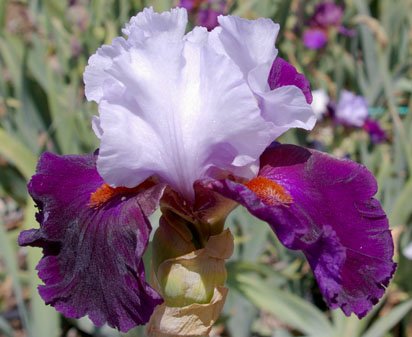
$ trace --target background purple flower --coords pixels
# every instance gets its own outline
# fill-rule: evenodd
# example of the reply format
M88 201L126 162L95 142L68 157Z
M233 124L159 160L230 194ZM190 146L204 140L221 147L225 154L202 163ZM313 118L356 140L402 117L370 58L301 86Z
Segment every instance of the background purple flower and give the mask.
M196 25L199 25L205 27L210 31L218 25L217 17L220 15L226 14L227 10L227 0L180 0L179 6L187 9L192 17Z
M314 14L311 20L311 25L326 28L333 26L338 27L341 25L343 16L343 10L342 6L338 5L333 2L326 1L316 5Z
M310 49L319 49L323 47L327 44L330 30L334 28L344 35L350 36L354 35L352 31L342 26L342 21L344 12L343 7L334 3L335 2L325 1L327 2L322 2L316 5L314 13L310 18L308 27L304 31L303 42L306 47Z
M366 99L362 96L355 95L354 93L344 90L340 93L340 97L335 111L335 117L338 122L348 126L362 127L368 115L368 105Z
M376 144L384 142L387 138L386 132L384 131L378 121L370 118L367 118L364 123L363 128L370 136L372 142Z
M327 44L328 40L327 32L321 29L317 28L309 28L304 31L303 42L306 47L310 49L318 49L322 48Z

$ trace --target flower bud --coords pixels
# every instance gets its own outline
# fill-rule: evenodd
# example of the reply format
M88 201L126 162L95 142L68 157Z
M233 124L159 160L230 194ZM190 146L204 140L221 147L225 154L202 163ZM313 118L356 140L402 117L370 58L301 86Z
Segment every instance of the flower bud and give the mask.
M227 276L225 265L225 259L229 258L233 251L233 237L228 229L216 235L209 237L204 247L199 249L194 249L191 232L181 227L177 229L162 217L160 226L155 234L153 242L154 251L153 260L154 274L158 290L164 299L164 303L156 308L147 327L149 336L206 336L219 315L224 303L227 291L223 286Z

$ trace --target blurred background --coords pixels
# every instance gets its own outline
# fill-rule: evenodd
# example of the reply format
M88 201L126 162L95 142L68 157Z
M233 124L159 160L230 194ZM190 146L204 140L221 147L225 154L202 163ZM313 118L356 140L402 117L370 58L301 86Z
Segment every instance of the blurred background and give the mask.
M213 335L237 337L260 336L286 337L295 336L330 337L412 337L412 99L412 0L353 0L331 2L295 0L182 0L180 4L189 10L191 25L202 25L213 29L217 15L230 13L247 18L268 17L281 24L277 45L280 55L294 65L310 79L314 97L313 107L318 117L318 124L312 133L293 130L282 136L282 141L314 148L363 163L376 175L379 185L378 197L389 217L396 247L397 272L384 298L366 318L346 317L339 311L328 311L307 263L299 252L290 251L281 246L267 225L253 218L240 207L229 217L228 224L235 236L236 250L228 265L230 294L223 313L213 329ZM44 151L66 154L90 152L99 144L91 131L91 116L97 113L96 105L85 101L82 75L89 56L101 45L120 35L120 29L128 20L145 6L153 5L156 10L167 10L180 2L169 0L147 1L139 0L0 0L0 337L38 337L123 336L109 327L95 328L88 319L68 320L43 304L36 291L39 281L34 269L41 256L40 249L19 249L15 240L22 229L36 226L34 218L35 209L27 194L26 183L34 172L38 155ZM145 336L143 328L137 328L124 336Z

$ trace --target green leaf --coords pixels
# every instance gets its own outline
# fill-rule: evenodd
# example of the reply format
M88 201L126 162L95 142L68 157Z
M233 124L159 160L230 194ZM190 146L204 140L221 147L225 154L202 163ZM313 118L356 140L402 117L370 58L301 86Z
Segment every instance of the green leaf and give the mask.
M228 317L226 324L226 326L231 336L242 337L247 337L251 336L251 328L254 321L256 317L258 312L254 305L249 301L235 292L229 291L228 297L226 301L224 309L225 313Z
M4 226L4 224L0 217L0 254L3 258L5 263L7 272L11 277L13 281L13 288L17 303L18 310L21 317L22 323L27 332L31 332L27 309L25 306L23 299L23 293L21 285L19 281L18 274L18 266L17 255L12 244L8 234ZM30 333L29 336L33 336Z
M4 337L12 337L14 336L13 331L11 327L8 323L4 318L0 316L0 332L6 336Z
M154 7L155 11L156 11L160 12L169 10L172 6L172 0L150 0L152 1L148 1L148 4Z
M0 128L0 155L5 157L10 163L14 165L27 180L29 180L35 170L36 164L36 156L14 137L6 132L5 130Z
M412 299L402 303L398 305L387 314L378 319L361 337L382 337L386 335L386 333L390 331L405 315L412 310Z
M405 225L408 219L412 213L412 205L411 201L412 197L412 177L407 182L404 187L400 192L398 196L395 200L396 200L390 213L389 219L392 226Z
M28 250L28 260L31 283L31 317L32 335L35 337L39 336L56 337L60 336L59 319L59 315L54 308L45 304L38 293L37 286L42 283L38 277L35 268L42 256L41 249L33 249ZM25 225L24 223L25 229L32 228L35 221L35 217L36 209L32 200L28 198L25 215Z
M302 299L257 277L255 274L239 274L236 278L237 282L234 286L237 290L259 308L270 312L283 322L300 331L312 336L323 337L329 337L333 335L333 328L331 324L318 308Z

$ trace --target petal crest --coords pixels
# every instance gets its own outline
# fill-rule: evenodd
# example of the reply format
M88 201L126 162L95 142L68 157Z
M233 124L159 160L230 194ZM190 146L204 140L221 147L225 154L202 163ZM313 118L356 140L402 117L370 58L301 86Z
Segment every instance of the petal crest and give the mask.
M130 19L129 23L126 24L122 31L128 38L129 43L137 43L141 42L145 39L162 33L167 33L171 39L180 40L184 35L188 19L186 10L182 8L174 8L169 11L158 13L155 12L151 6L150 8L146 8L135 16Z
M90 204L91 195L105 183L96 171L95 155L79 155L61 156L45 153L40 158L36 174L29 183L29 191L39 208L37 218L41 228L23 231L19 237L19 245L42 247L44 256L36 267L44 284L39 287L39 292L46 303L53 306L67 317L78 318L88 315L95 325L101 326L106 323L124 332L139 324L147 323L155 306L163 302L160 297L145 281L144 269L142 257L147 245L151 228L137 197L133 194L118 192L96 207ZM147 215L152 210L152 206L146 203L145 207ZM160 198L160 194L154 193L153 198Z

